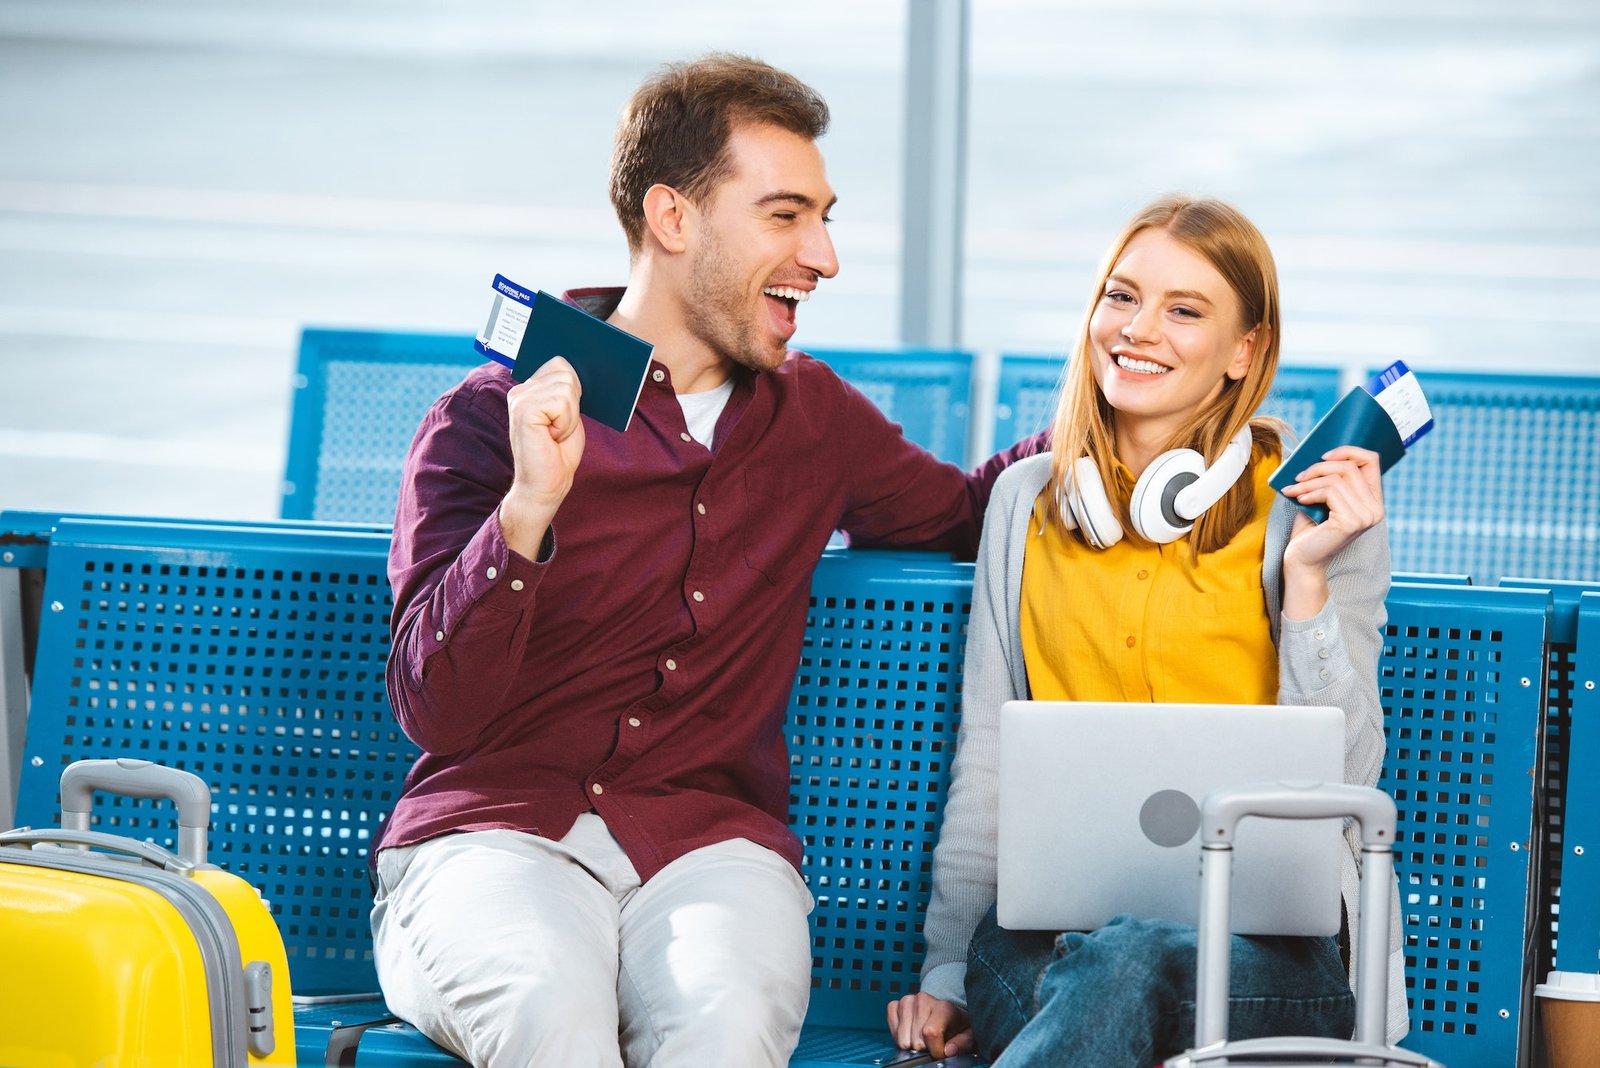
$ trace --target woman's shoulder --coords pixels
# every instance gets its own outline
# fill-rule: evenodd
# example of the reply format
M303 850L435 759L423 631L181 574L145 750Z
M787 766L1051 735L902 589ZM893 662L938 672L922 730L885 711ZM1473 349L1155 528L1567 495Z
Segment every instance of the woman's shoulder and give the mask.
M1003 471L994 484L990 505L1015 503L1019 498L1026 498L1030 503L1050 480L1052 466L1052 452L1041 452L1017 461Z

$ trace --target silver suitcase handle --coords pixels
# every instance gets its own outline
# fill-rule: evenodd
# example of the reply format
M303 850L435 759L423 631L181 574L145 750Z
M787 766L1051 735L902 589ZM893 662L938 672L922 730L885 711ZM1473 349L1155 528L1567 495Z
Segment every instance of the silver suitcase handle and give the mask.
M1340 783L1274 782L1223 788L1206 795L1201 806L1201 885L1198 939L1195 1046L1197 1051L1227 1040L1232 852L1238 821L1248 816L1304 820L1352 817L1360 824L1363 858L1359 908L1361 918L1355 991L1357 996L1355 1042L1380 1048L1386 1040L1386 999L1378 993L1387 989L1389 891L1392 880L1396 809L1391 797L1377 789Z
M62 829L69 831L89 831L93 795L96 790L133 797L170 799L177 806L179 826L178 855L196 866L205 864L208 851L207 837L211 805L211 791L205 781L193 773L136 758L77 760L63 771L60 783Z

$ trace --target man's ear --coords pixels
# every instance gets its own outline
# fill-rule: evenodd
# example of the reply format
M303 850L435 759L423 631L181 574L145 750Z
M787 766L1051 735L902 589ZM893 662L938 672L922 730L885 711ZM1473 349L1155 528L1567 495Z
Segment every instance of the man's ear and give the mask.
M683 252L687 246L687 232L694 207L683 194L669 186L657 183L648 189L643 200L644 219L649 230L656 241L665 251L674 253Z
M1260 346L1269 329L1265 324L1259 324L1243 336L1237 353L1225 372L1227 378L1236 381L1242 380L1246 376Z

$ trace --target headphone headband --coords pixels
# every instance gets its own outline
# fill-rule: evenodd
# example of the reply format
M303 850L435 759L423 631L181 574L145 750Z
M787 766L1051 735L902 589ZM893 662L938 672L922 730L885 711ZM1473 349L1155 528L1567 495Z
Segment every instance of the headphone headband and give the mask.
M1244 472L1249 462L1253 444L1253 434L1248 422L1229 442L1215 464L1205 470L1199 477L1176 493L1174 509L1182 519L1192 521L1220 500Z
M1195 519L1223 497L1248 467L1253 444L1253 432L1247 424L1231 439L1216 463L1207 469L1203 456L1191 449L1174 449L1157 456L1139 477L1128 505L1132 525L1144 538L1159 544L1174 542L1190 530ZM1061 500L1060 514L1068 529L1078 529L1087 543L1098 549L1108 548L1122 539L1123 530L1093 460L1086 456L1076 460Z

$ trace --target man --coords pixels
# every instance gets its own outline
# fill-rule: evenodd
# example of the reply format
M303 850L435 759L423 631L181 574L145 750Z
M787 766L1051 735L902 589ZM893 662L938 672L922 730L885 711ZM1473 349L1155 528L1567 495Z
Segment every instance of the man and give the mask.
M817 361L787 350L799 305L839 269L826 225L834 200L815 141L829 123L825 102L794 77L744 57L717 55L665 68L638 90L618 126L611 193L631 249L626 290L572 290L566 298L656 346L630 430L621 434L578 415L580 385L566 361L554 360L521 385L495 364L474 370L426 415L407 461L389 565L397 602L387 683L398 720L423 752L382 835L373 921L378 969L391 1008L473 1063L499 1065L783 1065L794 1047L809 995L808 892L798 875L799 843L787 827L788 768L781 726L800 651L811 571L834 528L860 542L974 551L989 485L1005 457L970 477L906 441L870 402Z

